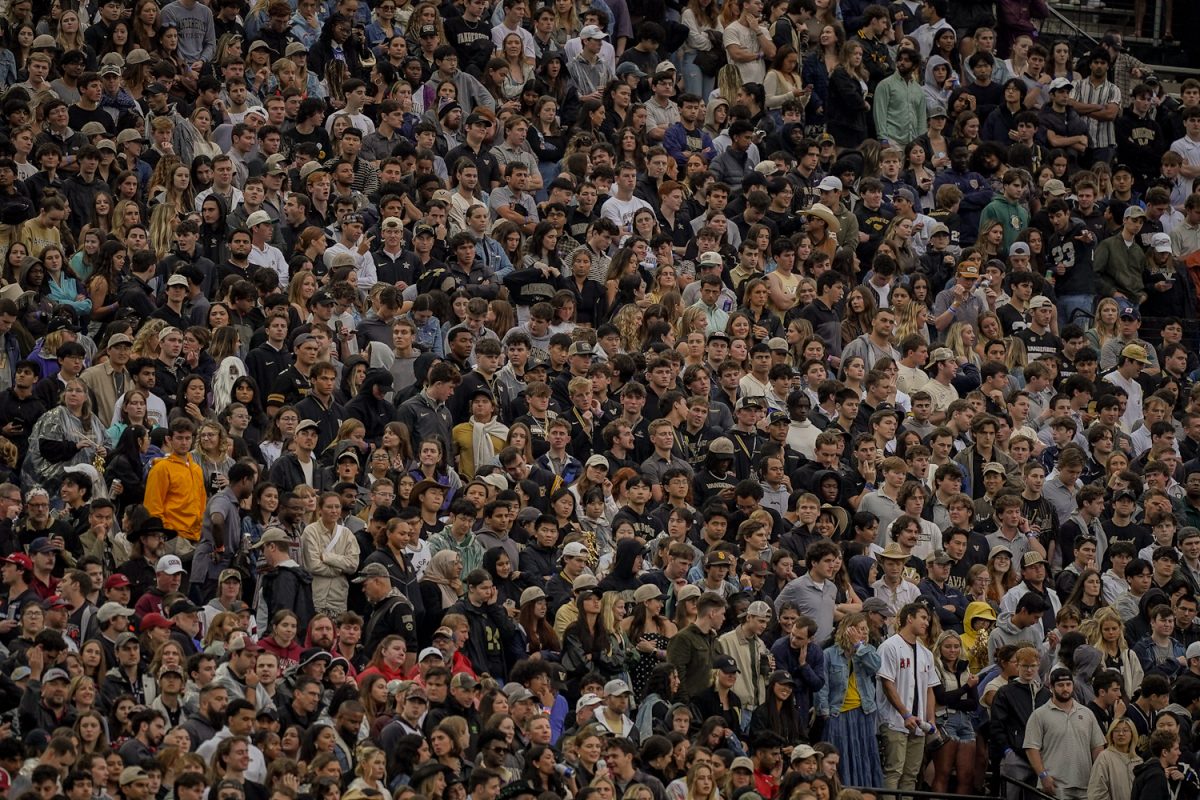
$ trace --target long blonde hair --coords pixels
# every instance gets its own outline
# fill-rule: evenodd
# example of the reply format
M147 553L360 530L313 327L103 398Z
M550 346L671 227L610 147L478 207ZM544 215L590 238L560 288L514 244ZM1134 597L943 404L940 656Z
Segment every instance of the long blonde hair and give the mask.
M1105 297L1098 302L1096 309L1092 329L1097 332L1098 345L1101 349L1108 340L1119 336L1119 313L1118 322L1107 325L1102 321L1101 311L1108 306L1116 308L1119 312L1120 308L1116 300L1110 297Z
M1113 607L1105 607L1100 609L1089 619L1084 621L1079 628L1079 632L1085 637L1087 644L1093 646L1103 654L1107 652L1104 645L1102 631L1105 622L1114 622L1118 627L1118 637L1116 643L1117 653L1113 654L1124 658L1128 648L1123 620Z
M945 340L945 345L954 352L955 356L965 358L978 366L980 360L978 355L973 348L967 346L963 338L963 330L969 327L968 323L960 322L954 322L948 329Z
M897 320L895 335L897 342L901 342L909 336L914 334L919 335L928 342L929 337L927 319L925 324L920 323L921 314L928 311L924 304L915 301L911 301L902 308L896 312Z

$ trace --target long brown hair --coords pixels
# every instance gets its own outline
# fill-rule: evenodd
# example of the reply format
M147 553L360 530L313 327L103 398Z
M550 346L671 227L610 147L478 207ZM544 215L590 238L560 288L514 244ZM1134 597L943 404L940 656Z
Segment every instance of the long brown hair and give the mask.
M534 610L537 601L526 603L521 607L518 622L526 633L529 652L536 652L542 650L557 652L562 650L560 639L544 616L540 618L536 617Z

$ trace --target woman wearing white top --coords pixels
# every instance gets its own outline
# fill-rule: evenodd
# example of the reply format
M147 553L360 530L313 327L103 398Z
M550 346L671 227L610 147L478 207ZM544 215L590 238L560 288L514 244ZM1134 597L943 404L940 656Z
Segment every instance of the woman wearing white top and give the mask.
M683 74L686 92L705 98L715 89L716 76L705 75L695 63L697 53L711 51L714 47L713 37L709 33L716 34L719 39L723 33L723 27L717 15L718 8L716 0L689 0L687 8L683 11L681 19L689 31L683 51Z

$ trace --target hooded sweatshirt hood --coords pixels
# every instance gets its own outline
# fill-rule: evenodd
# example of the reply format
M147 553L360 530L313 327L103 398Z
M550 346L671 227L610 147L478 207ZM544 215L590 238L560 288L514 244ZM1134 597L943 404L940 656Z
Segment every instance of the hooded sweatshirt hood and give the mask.
M991 620L994 624L997 618L995 612L988 603L980 601L974 601L968 604L964 616L964 632L961 638L962 648L965 655L971 654L979 640L981 631L975 629L974 622L978 619ZM976 666L971 658L972 668Z
M939 66L947 66L950 70L950 77L955 78L957 77L952 65L944 58L938 55L931 55L925 68L923 89L926 97L927 109L938 107L944 109L948 106L950 91L945 89L943 85L938 83L934 77L933 70Z

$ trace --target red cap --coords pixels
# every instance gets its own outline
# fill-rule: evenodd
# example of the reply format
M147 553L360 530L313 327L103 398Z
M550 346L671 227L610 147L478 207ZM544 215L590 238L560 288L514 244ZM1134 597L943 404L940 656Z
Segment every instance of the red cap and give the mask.
M120 588L129 587L131 584L130 580L124 575L116 572L105 581L103 588L106 590L116 588Z
M12 553L0 560L4 562L13 564L18 566L23 570L28 571L32 571L34 567L31 558L27 555L23 553Z
M149 613L142 617L139 626L139 630L146 631L156 628L169 629L173 627L173 623L160 614L156 613Z
M11 786L11 779L7 770L0 768L0 792L7 792Z
M61 597L57 595L52 595L43 601L43 607L47 609L70 609L70 604Z

